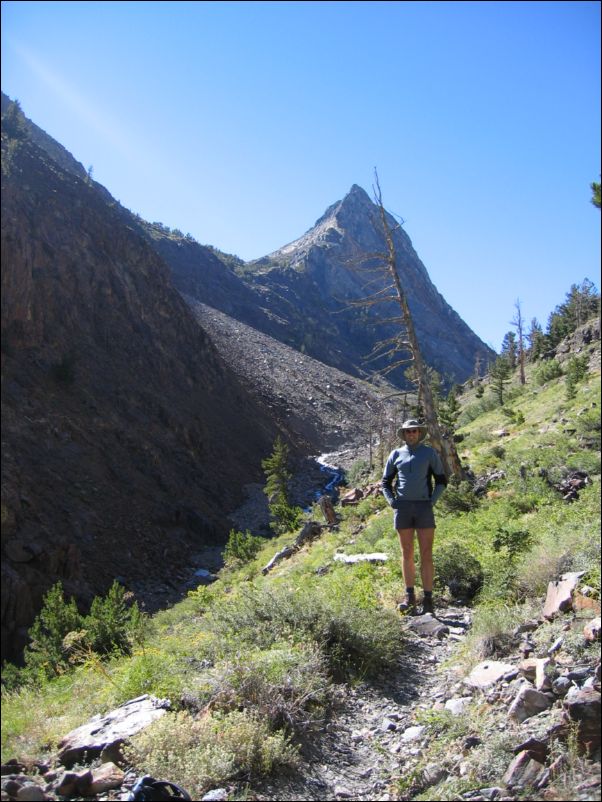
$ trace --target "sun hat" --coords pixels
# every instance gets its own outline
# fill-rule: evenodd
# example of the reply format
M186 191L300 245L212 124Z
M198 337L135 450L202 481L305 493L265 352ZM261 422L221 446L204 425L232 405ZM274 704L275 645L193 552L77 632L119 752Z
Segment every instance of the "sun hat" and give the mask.
M407 419L398 430L397 433L399 437L405 440L404 432L408 429L417 429L421 430L420 442L426 437L427 433L427 428L425 424L421 423L415 419Z

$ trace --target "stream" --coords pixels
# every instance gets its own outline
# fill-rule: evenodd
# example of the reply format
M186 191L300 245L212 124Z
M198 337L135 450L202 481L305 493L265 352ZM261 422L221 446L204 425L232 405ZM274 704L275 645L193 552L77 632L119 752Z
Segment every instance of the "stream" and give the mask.
M314 497L317 501L323 494L332 494L336 497L338 485L344 480L345 474L343 470L327 461L336 454L322 454L314 459L320 466L320 471L330 477L324 487L314 491Z

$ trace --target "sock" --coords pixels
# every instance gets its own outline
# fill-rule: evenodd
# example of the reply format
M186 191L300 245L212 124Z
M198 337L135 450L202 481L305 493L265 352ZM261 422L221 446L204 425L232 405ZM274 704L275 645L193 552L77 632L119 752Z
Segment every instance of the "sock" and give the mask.
M415 588L413 587L406 587L406 593L409 595L414 596L415 594Z
M427 599L432 597L432 591L424 591L424 597L427 598Z

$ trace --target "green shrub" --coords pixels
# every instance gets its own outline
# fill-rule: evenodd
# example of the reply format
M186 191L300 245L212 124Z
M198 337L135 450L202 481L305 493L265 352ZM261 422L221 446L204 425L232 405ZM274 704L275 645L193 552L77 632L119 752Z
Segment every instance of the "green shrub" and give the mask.
M82 630L84 620L78 611L74 598L65 601L62 584L59 580L44 596L41 610L29 631L30 642L24 652L26 669L42 677L50 678L65 671L69 666L69 655L64 640L70 632Z
M601 423L600 411L598 407L594 407L583 412L576 418L575 423L577 434L586 439L591 440L591 447L598 445L600 441Z
M506 451L504 447L496 444L490 448L489 453L493 456L498 459L502 459L505 457Z
M458 482L452 479L439 500L437 506L448 512L467 512L476 509L479 505L479 501L472 488L469 482L465 481Z
M514 561L520 555L529 551L534 541L533 535L526 530L516 529L504 525L498 527L494 535L492 544L495 552L504 552L510 562Z
M244 532L231 529L228 540L224 550L224 560L226 565L230 566L248 562L254 558L262 547L266 542L265 538L252 535L248 529Z
M328 698L327 692L329 686L323 654L314 644L293 646L289 643L276 644L268 650L244 651L211 670L198 691L203 702L210 704L212 710L227 712L243 709L256 715L269 724L270 729L285 729L289 732L300 732L322 719Z
M443 543L440 547L435 546L434 558L435 568L435 579L438 586L447 587L454 598L472 599L483 585L484 576L481 564L469 551L463 544L457 541Z
M270 648L274 643L289 639L294 643L313 642L323 653L328 671L338 679L357 673L376 674L393 663L399 650L401 630L399 621L393 613L375 606L371 610L359 605L352 591L353 579L351 575L338 586L330 576L315 584L306 581L302 587L281 586L266 588L251 587L242 589L235 597L226 599L219 607L213 606L206 620L209 628L237 647Z
M141 773L161 777L177 778L177 782L187 790L193 799L200 799L206 791L236 778L259 778L281 767L292 766L298 761L297 753L282 732L271 733L266 723L244 711L227 714L213 713L196 719L186 712L165 715L132 739L131 746L126 749L128 762Z
M89 615L84 617L79 613L74 599L65 600L61 581L56 583L44 597L42 608L29 631L30 642L24 651L25 665L23 681L50 678L62 673L77 663L87 662L91 655L129 654L134 643L139 642L144 638L147 619L139 610L137 603L128 608L126 603L127 593L116 580L105 597L97 597L93 600Z
M352 465L347 473L346 479L348 484L352 486L360 483L364 480L369 478L370 474L370 463L365 459L360 459L352 464Z
M133 643L143 637L145 617L141 613L136 602L129 608L127 604L128 594L116 579L105 597L97 597L93 600L89 615L83 620L83 628L87 631L89 647L97 654L104 655L112 653L129 654L131 650Z
M533 378L537 385L542 386L551 381L563 375L561 364L554 359L550 359L542 362L534 371Z

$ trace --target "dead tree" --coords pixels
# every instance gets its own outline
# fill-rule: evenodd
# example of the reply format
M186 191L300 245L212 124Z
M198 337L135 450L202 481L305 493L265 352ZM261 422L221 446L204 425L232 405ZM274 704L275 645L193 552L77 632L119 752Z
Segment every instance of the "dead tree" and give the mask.
M441 456L446 474L462 478L463 470L452 437L445 436L439 425L427 368L422 356L406 294L403 289L397 267L397 257L392 228L383 204L378 176L375 170L375 199L381 221L373 221L376 230L383 234L386 247L384 252L361 255L359 265L374 276L366 286L374 285L375 291L365 298L350 303L354 306L370 307L380 303L395 303L400 311L399 315L378 320L378 324L394 324L395 332L392 336L376 344L367 361L385 360L388 364L376 372L385 375L404 365L412 365L431 443Z
M520 303L520 299L515 302L516 315L511 323L517 329L518 341L518 356L519 370L520 384L524 386L526 382L525 373L525 360L524 337L523 321Z

